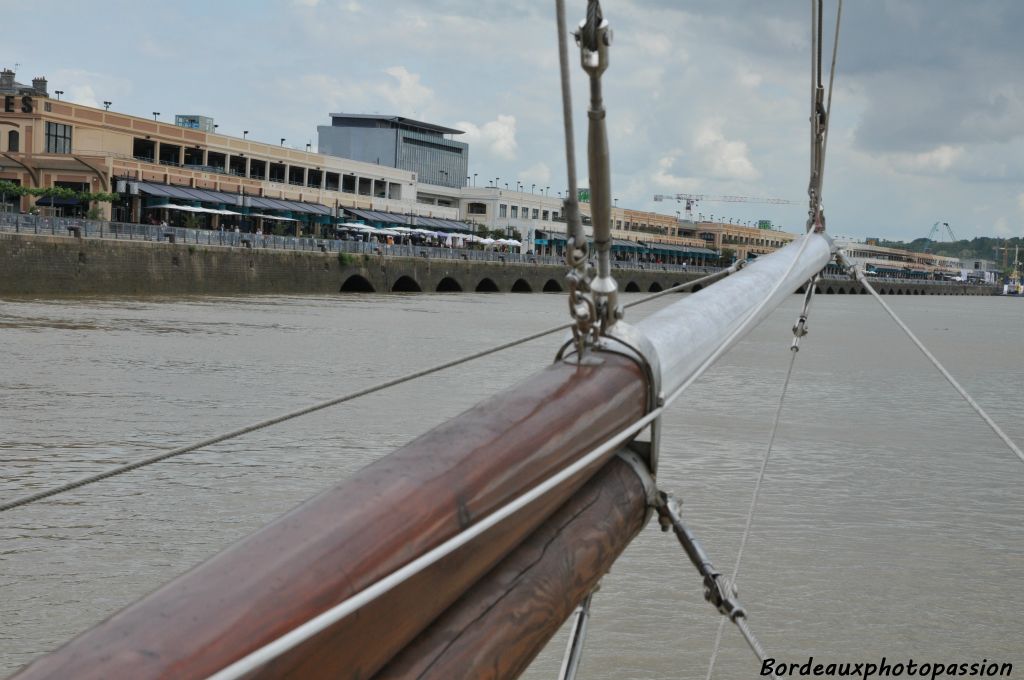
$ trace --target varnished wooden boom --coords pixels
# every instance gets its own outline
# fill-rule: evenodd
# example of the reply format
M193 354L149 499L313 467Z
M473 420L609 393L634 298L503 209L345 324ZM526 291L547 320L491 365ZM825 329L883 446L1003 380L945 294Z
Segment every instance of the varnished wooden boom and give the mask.
M383 669L373 680L450 680L454 678L482 678L504 680L518 677L607 571L644 524L647 501L642 483L630 466L615 457L522 544L474 586Z
M555 364L518 386L498 394L371 465L22 670L17 679L173 678L183 680L204 678L274 640L368 586L482 518L589 451L646 413L648 387L638 365L624 356L603 353L600 366ZM550 516L601 466L597 464L440 562L307 641L246 677L369 678Z

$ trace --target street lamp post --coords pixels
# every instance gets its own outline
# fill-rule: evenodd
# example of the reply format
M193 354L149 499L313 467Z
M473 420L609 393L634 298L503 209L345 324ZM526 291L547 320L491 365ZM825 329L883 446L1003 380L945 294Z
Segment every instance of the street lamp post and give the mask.
M109 110L110 106L113 105L111 101L106 100L102 102L106 110Z
M473 187L476 187L476 182L477 174L479 173L474 173L473 176Z
M280 138L280 145L283 146L285 141L286 141L286 138Z
M531 194L533 194L536 187L536 184L531 184Z
M246 139L247 135L249 132L248 130L244 130L243 133L243 139Z
M156 111L152 112L155 120L157 120L159 115L160 115L160 112L157 112Z
M60 96L65 92L61 90L55 90L55 94L57 95L58 102L60 100Z

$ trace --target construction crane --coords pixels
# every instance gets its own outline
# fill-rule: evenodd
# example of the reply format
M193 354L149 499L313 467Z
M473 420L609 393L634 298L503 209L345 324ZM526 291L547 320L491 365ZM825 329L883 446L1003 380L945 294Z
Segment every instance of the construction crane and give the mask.
M955 242L958 240L948 222L940 222L936 221L933 225L927 238L929 242L925 244L923 252L928 252L932 242L936 242L936 237L943 233L947 234L951 242ZM944 233L941 227L945 228Z
M659 202L666 200L674 200L678 202L685 202L685 211L687 219L691 219L693 211L699 201L737 203L748 203L782 205L795 204L799 202L779 198L738 196L732 195L716 195L681 193L671 195L657 194L653 197L654 201Z

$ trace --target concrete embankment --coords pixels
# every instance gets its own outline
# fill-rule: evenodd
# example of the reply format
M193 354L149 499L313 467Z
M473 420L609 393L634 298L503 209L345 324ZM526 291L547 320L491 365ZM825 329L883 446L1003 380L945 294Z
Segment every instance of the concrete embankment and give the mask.
M0 295L34 295L55 296L78 295L197 294L283 294L355 292L435 292L559 292L564 290L565 267L511 263L256 249L68 237L0 234ZM622 290L639 292L656 291L700 277L703 273L621 269L614 272ZM930 284L926 282L878 283L879 290L893 294L993 295L993 287ZM818 285L823 294L861 294L860 284L845 281L823 281Z

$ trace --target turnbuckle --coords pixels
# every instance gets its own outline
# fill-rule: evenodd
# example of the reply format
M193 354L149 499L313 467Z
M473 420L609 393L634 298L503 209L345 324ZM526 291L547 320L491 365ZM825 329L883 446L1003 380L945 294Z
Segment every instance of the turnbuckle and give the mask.
M816 284L819 276L817 274L807 281L803 307L797 321L792 328L794 338L790 349L794 352L799 351L799 345L801 338L807 335L807 322L810 304L814 294Z
M704 589L704 598L732 622L741 617L746 617L746 611L736 598L735 584L727 584L720 572L716 570L705 550L695 535L682 523L680 503L671 495L659 490L658 496L657 510L662 531L673 530L685 552L703 579Z

